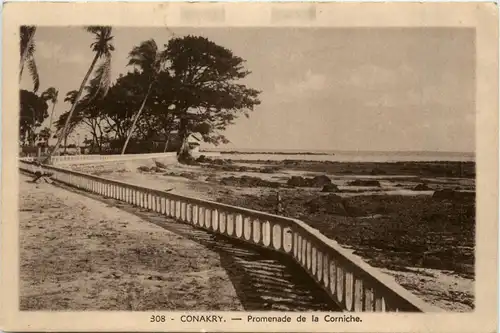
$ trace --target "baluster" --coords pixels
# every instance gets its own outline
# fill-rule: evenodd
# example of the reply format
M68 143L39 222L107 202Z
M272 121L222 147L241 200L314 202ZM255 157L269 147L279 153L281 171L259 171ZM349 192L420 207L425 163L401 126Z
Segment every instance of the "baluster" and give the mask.
M345 300L345 291L346 287L345 284L345 269L337 264L337 300L340 304L344 304Z
M173 217L174 215L174 211L175 211L174 207L174 203L173 199L169 199L168 210L168 215L169 217Z
M219 212L219 229L221 234L225 234L227 231L227 216L225 212Z
M281 226L274 221L272 222L276 224L274 224L271 229L272 231L272 239L271 237L272 242L272 246L274 249L279 251L281 248L282 230Z
M311 244L311 250L310 248L311 254L311 261L310 266L311 264L310 270L313 276L317 275L316 274L317 264L317 257L316 246L313 246L312 242Z
M362 279L361 278L357 278L354 276L355 277L354 284L354 291L353 300L354 306L353 304L353 309L355 312L359 312L363 311L365 302L364 284Z
M252 236L253 241L255 244L259 244L261 243L262 235L262 225L260 220L258 219L254 219L252 225L252 230L253 238Z
M293 254L294 258L298 261L299 257L299 244L300 246L299 239L300 237L298 232L296 230L293 234L294 239Z
M307 240L303 237L301 235L302 240L301 245L301 263L304 268L307 268Z
M293 249L293 237L294 239L293 233L291 228L287 226L283 228L281 242L283 250L286 253L292 253Z
M193 208L193 216L192 220L194 225L198 225L199 221L199 211L200 209L198 204L195 204Z
M329 289L332 295L334 294L330 285L330 261L329 257L325 252L325 254L323 257L323 286Z
M174 217L175 219L176 215L176 202L174 198L172 201L171 199L171 217Z
M204 213L204 217L205 221L204 225L206 229L211 229L212 222L211 219L212 216L211 213L212 212L210 208L205 208Z
M211 218L212 222L211 224L213 232L214 231L218 231L219 227L218 212L218 210L217 209L213 209Z
M373 312L375 308L374 296L374 292L372 288L364 283L363 284L363 311L366 312Z
M235 214L235 219L236 233L235 233L237 238L241 238L243 234L243 223L241 214Z
M323 275L323 255L322 251L318 248L316 248L316 277L318 282L321 283Z
M375 293L374 312L385 312L385 301L382 295L380 295L376 290Z
M161 213L162 215L166 215L166 211L167 199L165 197L161 197Z
M157 213L161 213L161 197L157 195L155 195L155 212Z
M227 234L228 236L232 236L234 231L234 215L230 212L228 212L227 214L226 212L227 230Z
M250 241L253 235L253 222L251 217L247 217L243 219L244 229L244 236L245 240Z
M353 311L354 309L353 304L354 306L354 287L355 289L354 276L351 270L344 270L345 272L345 306L348 311Z
M265 221L263 224L263 245L267 247L268 247L271 245L272 241L272 230L271 225L269 221Z

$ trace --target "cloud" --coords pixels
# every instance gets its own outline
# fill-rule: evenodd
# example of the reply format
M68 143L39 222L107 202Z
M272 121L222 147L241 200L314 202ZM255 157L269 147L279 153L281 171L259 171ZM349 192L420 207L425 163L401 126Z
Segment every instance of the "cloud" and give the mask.
M55 43L50 41L38 41L36 45L36 57L38 57L50 60L56 60L57 62L61 62L75 64L79 64L89 62L83 54L72 51L64 47L60 44Z
M301 95L309 93L316 91L321 91L325 89L327 85L326 82L326 77L325 75L313 73L309 70L306 74L304 78L298 81L294 81L286 83L282 83L278 82L275 83L275 93L282 95L294 96Z

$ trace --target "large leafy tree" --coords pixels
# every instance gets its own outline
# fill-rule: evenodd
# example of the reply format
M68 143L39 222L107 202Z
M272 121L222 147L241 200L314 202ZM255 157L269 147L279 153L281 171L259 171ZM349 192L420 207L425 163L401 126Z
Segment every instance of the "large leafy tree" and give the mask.
M39 76L34 56L35 50L35 40L36 26L20 26L20 61L19 80L21 80L25 64L27 64L34 86L33 90L35 93L38 91L40 83Z
M50 87L42 93L41 97L45 100L51 102L52 106L52 108L49 120L48 133L49 138L50 138L52 130L53 120L53 118L55 107L58 101L58 90L53 87Z
M48 116L48 106L45 100L34 93L26 90L20 90L20 141L25 144L27 143L32 146L35 144L37 135L36 131Z
M258 97L260 92L237 82L251 73L243 67L245 62L242 58L234 55L232 51L202 37L192 36L171 39L167 45L165 55L169 65L169 72L168 79L171 84L171 91L175 97L170 108L178 120L178 133L182 143L178 152L179 160L190 159L188 140L190 134L197 132L201 134L204 141L214 144L227 143L227 139L222 133L228 125L233 124L236 118L242 114L248 117L250 112L260 103Z
M148 108L144 107L141 113L137 112L144 101L149 83L147 78L138 71L133 71L119 77L114 85L111 87L109 92L102 102L104 112L107 117L106 120L108 127L108 131L114 133L115 137L120 144L119 149L123 150L125 140L132 133L131 128L134 119L137 127L137 121L142 117L148 116L147 113Z
M63 138L65 138L70 125L70 121L82 95L89 79L94 70L97 63L100 59L101 62L95 73L95 78L98 83L97 84L96 94L105 95L109 89L110 81L111 59L111 53L114 49L112 42L113 38L112 33L112 28L105 26L90 26L85 29L94 36L94 41L91 45L91 49L94 51L95 55L75 97L75 102L72 106L69 112L64 126L62 129L61 135L58 136L58 140L52 152L48 156L47 161L58 150Z
M130 139L134 132L138 120L145 107L153 86L154 85L159 74L162 69L164 61L164 53L158 49L157 43L153 39L142 42L140 45L133 48L129 55L129 65L133 66L138 69L147 81L148 87L141 105L134 118L125 142L120 154L124 154Z

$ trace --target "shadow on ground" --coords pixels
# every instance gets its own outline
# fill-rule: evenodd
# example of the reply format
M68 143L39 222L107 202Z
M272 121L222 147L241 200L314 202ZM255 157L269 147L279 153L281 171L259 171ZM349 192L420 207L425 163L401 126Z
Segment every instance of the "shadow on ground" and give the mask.
M197 228L185 223L175 221L160 214L127 204L117 200L103 197L59 184L57 186L116 207L157 225L167 230L205 246L209 250L218 253L221 259L221 264L227 273L245 310L250 311L341 311L338 307L298 264L278 253L258 248Z

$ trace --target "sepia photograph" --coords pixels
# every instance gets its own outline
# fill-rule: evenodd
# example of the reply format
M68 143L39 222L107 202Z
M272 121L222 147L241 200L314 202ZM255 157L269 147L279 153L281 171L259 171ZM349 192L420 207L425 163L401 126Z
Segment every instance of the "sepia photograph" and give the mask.
M121 24L19 24L16 29L19 57L18 83L17 118L17 152L16 200L17 204L18 310L24 312L128 311L149 313L150 322L219 323L242 320L241 324L288 321L287 316L306 312L323 322L363 321L348 313L473 313L477 310L478 140L478 40L476 28L469 26L196 26L128 26ZM241 312L240 319L219 315L220 311ZM155 312L178 312L178 318L155 316ZM492 179L492 193L497 194L497 183Z

